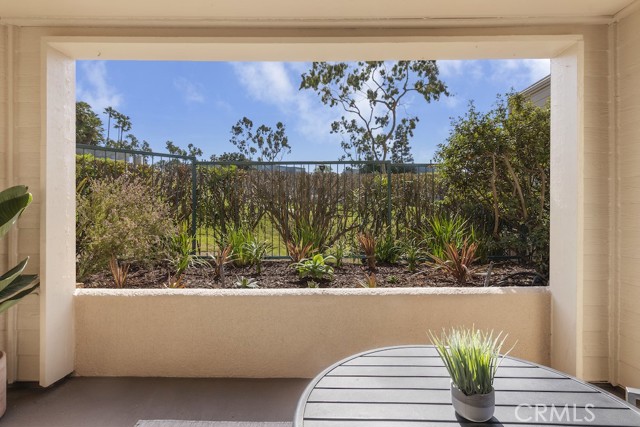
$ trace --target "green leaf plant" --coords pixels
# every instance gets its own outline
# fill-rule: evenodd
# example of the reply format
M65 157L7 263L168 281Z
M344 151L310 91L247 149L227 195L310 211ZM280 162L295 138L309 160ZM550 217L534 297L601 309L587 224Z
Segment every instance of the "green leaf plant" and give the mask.
M19 302L19 300L33 291L39 286L38 275L22 275L27 265L29 258L27 257L14 267L7 272L0 276L0 314L12 306ZM0 238L4 237L9 231L32 200L32 196L28 191L27 186L15 186L0 192Z
M454 385L467 396L490 393L493 389L495 375L503 359L514 347L501 356L501 350L504 345L507 336L501 332L495 335L493 331L487 332L474 328L470 330L463 328L453 328L447 333L444 329L439 337L429 330L429 335L447 370Z
M333 280L333 268L326 262L335 261L335 257L330 255L325 257L321 254L316 254L312 259L304 259L291 265L291 267L297 269L300 279L309 278L316 280L323 279Z

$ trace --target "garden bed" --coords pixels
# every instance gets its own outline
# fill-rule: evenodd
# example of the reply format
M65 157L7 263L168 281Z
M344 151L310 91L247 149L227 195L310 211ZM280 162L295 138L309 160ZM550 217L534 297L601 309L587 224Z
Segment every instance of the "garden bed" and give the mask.
M221 289L235 288L239 277L255 278L259 288L273 289L292 288L309 288L309 281L298 277L296 270L290 267L291 261L265 261L260 275L256 274L254 266L241 268L230 266L225 267L225 280L221 281L219 277L215 277L214 270L210 268L189 268L183 277L182 284L184 288ZM380 265L375 273L377 287L383 288L400 287L445 287L462 286L443 271L428 267L421 267L415 272L409 272L405 265ZM492 267L488 286L537 286L546 284L536 273L534 268L514 263L496 263ZM133 265L130 270L125 287L135 289L146 288L150 289L167 287L171 272L167 267L161 266L150 268ZM319 288L360 288L370 272L363 264L346 264L335 268L334 280L315 280ZM109 271L88 276L82 286L86 288L114 288L115 284ZM465 284L466 287L485 287L485 279L489 265L477 267L472 279Z

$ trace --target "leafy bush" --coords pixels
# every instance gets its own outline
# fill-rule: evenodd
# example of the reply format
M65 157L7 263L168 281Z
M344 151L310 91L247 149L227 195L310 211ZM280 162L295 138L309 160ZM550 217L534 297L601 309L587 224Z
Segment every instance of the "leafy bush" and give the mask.
M375 246L375 257L377 262L382 263L389 264L393 264L397 263L400 256L402 252L401 247L397 243L395 239L390 232L386 232L383 237L376 239Z
M439 338L429 331L431 339L444 363L455 386L467 396L490 393L493 389L493 384L497 369L504 357L510 350L503 355L500 353L506 339L500 332L495 338L493 332L484 332L480 330L452 329L448 334L443 332Z
M330 261L335 261L335 257L328 255L330 256L325 257L321 254L316 254L312 259L304 259L296 263L292 264L292 268L296 269L301 279L308 277L315 280L326 279L333 280L333 268L326 263Z
M446 245L444 256L441 258L431 254L435 268L443 270L455 279L459 285L465 285L467 281L472 275L471 264L476 260L475 255L477 248L477 244L465 241L459 250L453 243Z
M186 221L191 218L191 166L176 160L169 161L163 160L151 163L153 159L149 156L118 153L114 154L118 160L106 157L106 152L100 151L100 147L95 147L95 154L76 155L76 183L80 185L83 181L112 180L124 175L136 178L148 185L155 195L169 205L169 210L174 220L178 222ZM91 190L87 187L78 193L85 194Z
M533 262L544 272L548 263L549 234L547 225L550 209L550 113L549 103L541 109L521 94L507 93L498 97L495 107L489 111L480 111L472 104L465 115L452 120L452 131L446 143L439 146L436 157L439 162L439 175L445 192L443 205L446 209L459 212L492 239L492 254L516 255Z
M78 275L80 279L87 274L107 269L112 258L125 261L148 262L161 259L163 252L163 244L175 234L176 228L171 218L169 206L157 197L152 189L140 179L126 174L114 179L89 180L89 192L77 197L77 229L81 238L78 244Z

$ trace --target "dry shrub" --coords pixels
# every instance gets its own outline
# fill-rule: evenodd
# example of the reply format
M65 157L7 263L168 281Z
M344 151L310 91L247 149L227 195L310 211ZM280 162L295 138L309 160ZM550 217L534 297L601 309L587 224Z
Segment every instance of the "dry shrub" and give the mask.
M129 264L123 262L119 262L114 256L110 260L109 267L115 282L116 288L123 288L126 283L127 278L129 269Z
M304 248L311 243L310 254L324 251L347 233L358 226L351 220L344 203L346 190L338 174L331 172L275 171L261 171L260 179L254 182L255 187L254 194L267 214L274 227L288 247L297 247ZM289 252L290 257L298 257L295 253Z
M82 238L79 243L78 268L79 279L90 273L107 270L112 258L129 262L134 261L148 264L162 258L164 242L177 232L173 222L169 206L159 198L150 186L138 178L125 174L114 179L90 180L90 191L77 197L77 229Z

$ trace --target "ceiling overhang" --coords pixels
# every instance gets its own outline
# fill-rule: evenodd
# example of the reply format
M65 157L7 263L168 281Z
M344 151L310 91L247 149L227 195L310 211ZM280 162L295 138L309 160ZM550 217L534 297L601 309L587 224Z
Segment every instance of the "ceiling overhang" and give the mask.
M527 2L510 0L405 0L398 2L375 0L325 0L318 2L299 0L112 0L107 2L100 0L0 0L0 21L8 24L38 26L52 25L56 26L181 27L239 27L322 28L327 27L358 28L367 27L410 28L531 25L576 23L587 24L604 24L610 22L625 9L638 7L639 0L540 0Z

